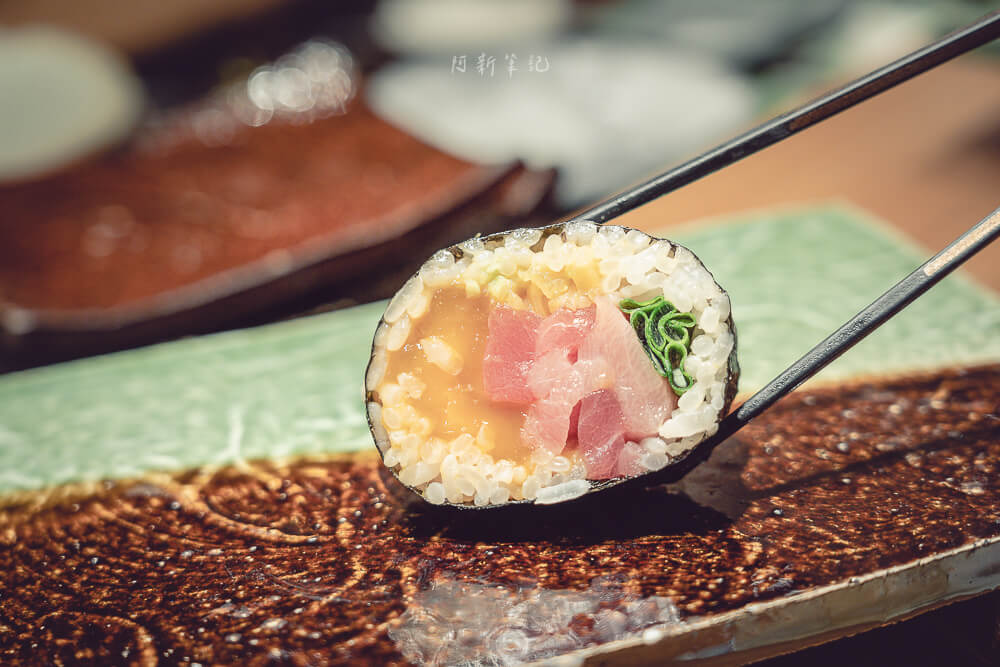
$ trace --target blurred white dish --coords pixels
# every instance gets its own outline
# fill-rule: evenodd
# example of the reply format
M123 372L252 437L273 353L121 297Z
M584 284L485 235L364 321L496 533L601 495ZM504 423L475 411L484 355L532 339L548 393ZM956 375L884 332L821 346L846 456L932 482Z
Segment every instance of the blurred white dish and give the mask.
M372 35L384 49L399 53L423 54L460 52L465 49L479 51L510 40L539 40L564 28L571 21L573 8L570 0L382 0L378 4L371 22Z
M144 107L144 94L141 84L128 67L115 53L96 43L75 34L45 27L31 27L22 29L0 29L0 182L25 180L42 175L122 140L136 124Z
M608 194L663 169L743 127L755 113L755 94L745 80L711 59L650 46L579 38L574 41L509 47L485 55L495 57L492 74L476 70L479 53L466 53L464 72L456 70L455 56L391 65L375 73L366 90L369 104L384 118L441 149L473 161L499 164L520 158L533 168L558 167L561 172L556 194L561 205L570 206ZM516 55L512 72L508 55ZM534 58L535 68L529 71L529 59Z

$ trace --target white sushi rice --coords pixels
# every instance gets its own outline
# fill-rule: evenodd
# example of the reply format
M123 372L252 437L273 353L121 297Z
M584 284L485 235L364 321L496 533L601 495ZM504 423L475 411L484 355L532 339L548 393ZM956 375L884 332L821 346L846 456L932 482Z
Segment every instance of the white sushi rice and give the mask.
M517 309L539 309L516 293L517 281L537 275L548 313L563 308L587 308L599 294L642 301L662 296L683 312L691 312L696 322L684 368L694 380L656 436L642 439L640 463L650 471L662 468L716 432L725 406L730 355L736 340L729 326L730 300L689 250L631 229L582 222L565 225L562 234L524 228L507 233L502 240L473 238L460 245L460 258L447 249L434 254L391 300L376 333L366 383L368 392L377 392L378 400L367 404L374 435L384 461L404 484L422 493L428 502L485 505L525 499L543 503L559 502L584 494L586 471L579 457L556 456L544 450L533 451L529 462L521 466L505 459L496 460L485 452L493 447L488 429L466 433L448 442L431 436L431 420L414 409L407 399L420 397L424 384L412 374L402 372L395 378L386 378L387 354L405 346L414 321L426 313L434 291L452 285L463 286L470 298L486 292L493 300ZM426 346L429 361L454 373L462 361L439 337ZM571 280L555 285L543 278L570 268L589 270L593 289L581 292Z

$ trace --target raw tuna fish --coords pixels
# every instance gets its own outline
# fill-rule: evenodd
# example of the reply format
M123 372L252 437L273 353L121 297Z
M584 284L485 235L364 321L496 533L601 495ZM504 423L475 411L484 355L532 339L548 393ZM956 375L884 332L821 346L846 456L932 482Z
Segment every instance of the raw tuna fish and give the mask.
M534 449L544 448L555 454L560 454L565 447L569 438L571 416L574 406L579 400L579 396L571 395L564 388L556 391L548 397L539 400L530 406L521 430L521 440Z
M485 388L493 400L530 406L521 430L521 440L533 448L543 448L558 455L571 439L578 438L591 479L603 479L619 474L635 474L639 452L628 451L620 464L619 460L626 440L637 440L654 433L677 404L663 379L654 371L636 335L611 298L601 298L589 309L561 310L543 319L528 311L519 311L500 306L490 313L489 334L483 368Z
M538 355L527 375L527 381L529 389L536 398L542 399L548 396L556 387L565 385L567 376L573 370L573 364L570 360L570 352L565 349L552 349L551 351Z
M621 451L617 462L615 476L634 477L647 471L647 469L639 462L644 450L636 443L631 441L626 443Z
M537 398L544 398L556 387L565 384L565 377L577 359L578 348L592 328L595 320L596 309L592 306L588 308L575 310L562 309L545 318L538 327L535 354L536 360L528 376L529 387Z
M574 310L562 309L545 318L539 326L536 344L536 353L540 356L554 350L565 350L568 354L570 361L576 361L578 348L594 325L596 312L596 308L592 306L587 308Z
M483 365L483 376L484 388L492 400L520 404L530 404L535 398L528 385L527 377L535 357L538 328L542 320L532 312L516 310L501 305L491 311L488 321L488 336Z
M615 476L618 459L625 444L624 423L622 410L614 391L605 389L587 394L580 402L578 433L580 451L586 466L588 479L606 479Z
M592 360L603 360L608 364L614 383L614 390L624 414L625 438L636 440L654 434L676 406L676 398L663 378L657 374L634 331L613 300L608 297L599 297L596 301L596 319L593 327L579 348L579 361Z
M558 454L564 449L571 435L575 433L573 418L574 409L588 393L610 386L610 377L605 363L601 360L572 363L547 394L532 404L528 411L521 433L522 440L534 448L542 447Z

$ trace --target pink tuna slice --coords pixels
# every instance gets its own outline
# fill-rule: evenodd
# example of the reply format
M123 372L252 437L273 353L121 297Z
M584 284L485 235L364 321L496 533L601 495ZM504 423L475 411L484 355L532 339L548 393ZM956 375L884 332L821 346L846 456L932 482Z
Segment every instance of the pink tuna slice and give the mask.
M587 470L587 479L607 479L615 476L618 459L625 444L623 415L621 407L614 391L605 389L587 394L580 402L580 411L578 429L579 448Z
M619 404L624 407L624 419L625 437L631 440L637 440L657 433L659 427L676 408L676 396L669 389L667 382L654 369L636 334L613 300L608 297L599 297L596 302L597 308L594 326L579 348L579 361L602 359L608 364L613 380L613 386Z
M569 351L565 349L554 349L543 354L538 354L527 376L527 383L530 390L537 399L545 399L555 388L565 385L567 381L567 377L573 369L573 365L569 358Z
M592 306L587 308L574 310L561 309L544 319L539 326L536 344L536 353L539 357L554 350L566 350L570 361L576 361L576 353L580 345L593 326L595 321L596 309Z
M574 432L574 409L587 394L610 385L607 367L603 360L577 362L571 365L563 358L562 363L567 369L547 394L530 406L521 433L521 440L533 448L545 448L556 454L560 453L565 447L569 438ZM540 369L542 360L538 361Z
M527 377L534 360L538 326L543 320L530 311L519 311L503 306L491 310L488 321L488 335L483 364L483 381L485 390L492 400L518 404L529 404L535 399L527 383Z
M576 402L570 403L574 398L563 391L557 389L553 394L532 404L529 409L521 430L521 440L533 449L546 449L555 454L561 453L567 444L569 434L571 413Z
M641 446L634 442L629 441L625 445L620 452L616 466L616 476L633 477L646 472L646 468L640 462L640 458L644 452Z
M569 433L569 437L575 440L578 438L578 431L580 407L580 403L578 401L573 408L570 415Z
M592 327L595 319L596 309L592 306L587 308L574 310L564 309L559 310L542 320L538 328L535 352L536 360L528 376L528 384L533 394L539 399L544 398L556 387L563 385L572 365L577 359L577 349Z

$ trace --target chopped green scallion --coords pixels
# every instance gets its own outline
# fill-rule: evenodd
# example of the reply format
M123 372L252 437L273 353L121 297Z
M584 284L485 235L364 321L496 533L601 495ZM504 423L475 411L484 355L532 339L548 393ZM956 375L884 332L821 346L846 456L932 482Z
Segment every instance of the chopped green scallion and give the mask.
M679 396L692 387L693 379L684 369L684 362L690 349L691 331L696 323L691 313L678 311L676 307L661 296L646 302L641 303L631 299L623 299L619 305L620 309L629 316L629 321L639 338L657 373L667 379L673 391Z

